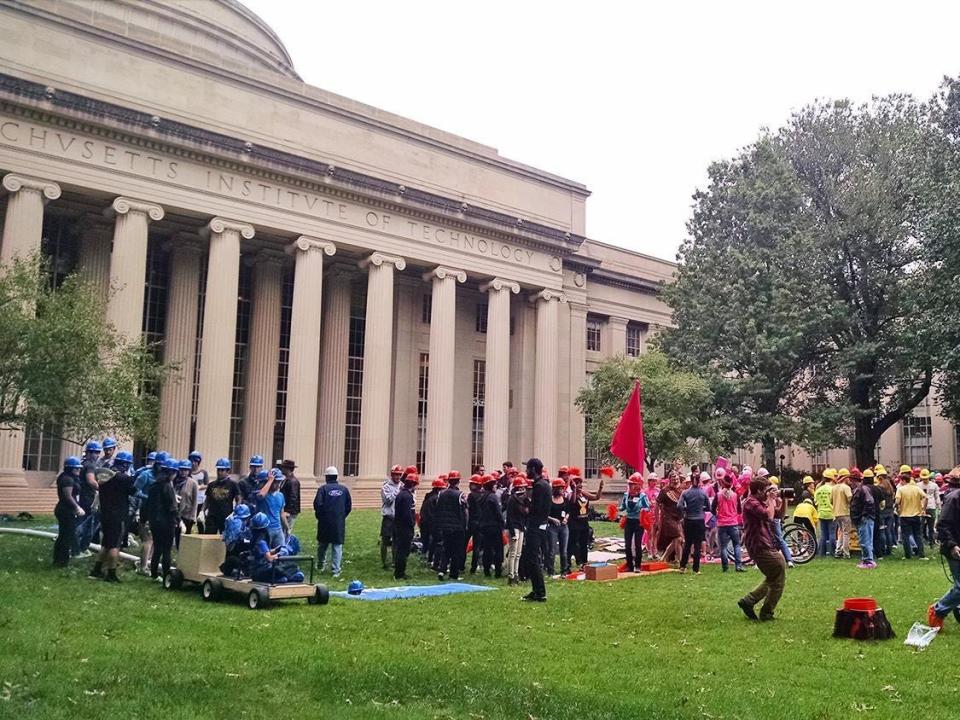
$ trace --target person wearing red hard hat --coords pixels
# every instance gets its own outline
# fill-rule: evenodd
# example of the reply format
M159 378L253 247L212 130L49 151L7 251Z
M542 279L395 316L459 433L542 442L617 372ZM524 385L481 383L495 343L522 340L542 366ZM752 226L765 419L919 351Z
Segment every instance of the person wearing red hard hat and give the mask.
M569 521L570 533L569 543L571 552L574 556L579 567L586 564L590 537L590 503L600 498L604 485L603 477L601 477L597 492L592 493L583 489L583 480L579 468L570 468L570 486L571 516Z
M470 575L475 574L479 566L482 555L482 539L479 530L479 505L482 494L482 473L473 473L469 479L469 491L467 497L468 523L467 545L472 544L472 551L470 567Z
M439 580L444 580L448 573L451 580L457 581L464 570L466 555L467 509L466 497L459 488L461 479L459 472L450 471L447 478L448 487L440 492L432 519L435 533L441 545L436 552L434 568L437 572Z
M641 523L641 514L650 510L648 497L643 491L643 478L639 472L634 472L628 479L628 491L620 498L619 511L624 514L624 538L626 553L627 572L637 572L642 563L643 545L643 527Z
M423 560L432 565L434 558L435 535L433 527L433 516L439 494L447 487L446 475L440 475L431 482L431 489L425 496L420 509L420 531Z
M383 484L381 488L381 515L380 540L380 556L383 569L389 569L393 564L391 556L391 564L387 563L387 549L392 546L392 540L394 533L394 522L395 514L394 503L401 489L400 481L404 474L403 466L395 465L390 470L390 476Z
M527 479L524 473L517 472L511 482L511 489L506 501L506 525L508 536L508 546L507 563L508 585L517 585L521 581L520 572L520 560L523 548L530 503L527 491Z
M482 565L484 574L487 578L493 573L495 577L500 578L502 574L503 558L503 537L504 523L496 490L496 479L490 474L481 477L482 490L478 505L478 534L481 540L482 552Z
M399 580L408 580L406 573L407 562L415 532L416 522L416 502L414 493L420 481L418 474L409 472L410 468L403 475L402 487L395 499L395 516L393 541L394 555L394 579Z
M570 573L569 530L568 522L570 509L569 500L564 495L567 485L563 479L558 477L550 482L552 494L547 530L548 542L545 554L545 571L554 578L560 578L555 573L555 556L558 552L560 558L560 575L566 575Z

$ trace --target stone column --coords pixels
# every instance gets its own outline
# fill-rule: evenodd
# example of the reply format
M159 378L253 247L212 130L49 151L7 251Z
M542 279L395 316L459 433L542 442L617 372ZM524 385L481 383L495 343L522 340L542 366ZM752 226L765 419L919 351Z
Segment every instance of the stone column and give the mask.
M255 229L249 224L217 217L211 220L205 230L209 233L209 249L200 362L199 385L195 446L199 451L211 457L229 456L230 419L236 340L237 302L239 287L240 238L253 239Z
M466 272L440 266L424 275L423 280L432 282L431 317L429 347L429 383L428 387L425 450L425 476L432 478L451 469L454 410L454 381L456 336L456 282L466 282Z
M51 181L15 174L8 174L3 177L2 186L8 193L7 205L0 248L0 263L6 268L17 256L26 257L40 251L42 236L44 207L47 201L57 199L61 193L60 187ZM26 484L23 473L24 434L22 430L0 431L0 485L21 486Z
M610 317L608 323L610 330L610 341L609 356L625 355L626 351L626 335L628 320L624 318L616 317Z
M393 359L393 319L394 269L403 270L406 266L405 259L376 252L360 263L368 272L365 324L360 443L359 476L367 479L383 477L388 468L390 425L391 374Z
M510 374L510 295L520 293L519 283L500 278L496 278L479 288L488 294L488 306L485 357L485 395L483 441L483 459L486 467L497 468L509 457L509 446L510 426L509 420Z
M585 421L583 413L575 403L577 395L586 382L586 350L585 345L587 308L585 304L570 302L570 390L571 404L569 409L570 417L570 447L567 457L572 464L583 468L585 455Z
M301 235L286 251L295 256L295 269L291 319L288 385L283 452L285 457L295 460L301 470L300 476L305 478L316 477L315 458L317 431L318 402L324 255L333 256L337 250L333 243Z
M558 363L559 303L567 301L563 293L545 288L530 299L536 304L536 338L534 392L534 455L540 458L551 473L556 473L557 445L558 384L559 380Z
M189 446L196 356L196 343L199 301L201 247L195 242L181 241L170 244L170 271L164 337L164 362L177 365L176 375L170 375L162 385L160 399L159 446L165 448L176 457L184 457L192 450Z
M351 282L353 273L343 266L338 266L331 269L326 279L326 292L322 322L321 367L318 406L315 464L315 473L318 478L328 465L341 466L344 458L347 387L348 354L351 302Z
M280 331L283 281L282 274L283 256L278 252L265 250L258 253L253 260L253 287L249 339L241 455L246 458L258 453L272 461L277 402L278 369L280 354Z
M78 271L85 280L98 291L105 307L109 297L110 287L110 271L113 228L105 223L102 217L97 217L86 220L80 230L79 256Z
M107 320L127 342L139 342L142 334L147 259L148 227L150 221L160 221L164 215L163 209L157 205L124 197L117 197L106 214L115 216L114 236L110 264L110 293L107 306Z

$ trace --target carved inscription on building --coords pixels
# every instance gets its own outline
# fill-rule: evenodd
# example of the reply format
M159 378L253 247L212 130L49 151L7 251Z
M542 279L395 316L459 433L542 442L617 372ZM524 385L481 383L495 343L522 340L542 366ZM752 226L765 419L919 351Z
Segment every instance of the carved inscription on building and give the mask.
M541 270L557 272L550 256L522 247L440 225L433 224L329 197L295 186L265 181L253 175L218 170L194 161L170 157L144 148L77 134L61 129L41 126L22 119L0 116L0 145L16 146L34 152L160 181L165 184L209 192L247 202L316 217L336 223L376 231L396 237Z

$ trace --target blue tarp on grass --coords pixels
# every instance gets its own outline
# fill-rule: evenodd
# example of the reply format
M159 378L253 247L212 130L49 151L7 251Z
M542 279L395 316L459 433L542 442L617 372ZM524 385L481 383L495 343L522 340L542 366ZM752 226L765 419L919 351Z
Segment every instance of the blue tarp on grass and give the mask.
M497 589L493 587L454 582L434 585L393 587L387 588L376 588L366 589L359 595L351 595L345 591L331 591L329 595L348 599L374 601L384 600L403 599L422 597L432 597L463 593L487 591Z

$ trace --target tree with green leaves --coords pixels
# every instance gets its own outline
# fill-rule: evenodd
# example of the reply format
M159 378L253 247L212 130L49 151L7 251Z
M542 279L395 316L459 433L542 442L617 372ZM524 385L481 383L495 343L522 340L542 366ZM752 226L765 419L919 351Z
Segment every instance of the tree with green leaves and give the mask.
M156 437L159 408L157 397L143 388L160 384L167 370L154 356L153 350L142 343L128 343L107 323L105 305L96 290L75 274L54 287L45 263L39 258L17 260L0 272L0 429L45 428L68 440L81 443L90 438L110 434L152 441Z
M609 450L612 434L636 382L640 381L648 469L652 470L656 461L670 462L676 459L691 461L702 459L705 453L715 453L722 445L719 423L711 416L712 396L708 383L696 374L679 368L660 351L652 350L638 357L616 356L605 361L591 376L590 381L578 394L576 403L585 417L590 419L586 442L599 450L600 461L622 467L621 461L611 455Z

